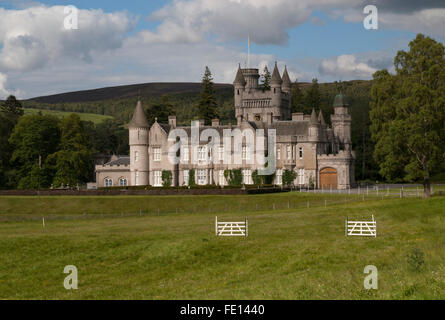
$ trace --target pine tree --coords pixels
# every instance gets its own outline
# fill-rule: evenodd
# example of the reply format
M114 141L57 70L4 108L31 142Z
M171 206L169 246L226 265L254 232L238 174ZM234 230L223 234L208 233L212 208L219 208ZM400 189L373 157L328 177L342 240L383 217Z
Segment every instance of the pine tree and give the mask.
M0 106L0 110L6 114L8 114L16 116L22 116L24 113L22 105L16 98L15 96L11 95L10 95L5 102L1 105Z
M209 68L206 66L204 75L202 79L202 90L198 104L199 117L205 121L205 124L211 124L212 119L216 118L217 114L216 110L217 106L215 95L215 91L213 85L213 80L212 75Z
M268 69L266 65L263 72L261 75L261 83L260 88L261 88L263 92L269 90L271 90L270 84L271 78L271 74Z
M300 88L299 87L298 80L296 80L292 87L291 92L292 108L292 112L304 112L303 108L304 106L304 96Z
M319 88L318 80L316 78L312 80L312 84L310 88L306 93L304 99L304 113L310 114L309 113L313 110L311 109L319 110L321 105L321 98Z

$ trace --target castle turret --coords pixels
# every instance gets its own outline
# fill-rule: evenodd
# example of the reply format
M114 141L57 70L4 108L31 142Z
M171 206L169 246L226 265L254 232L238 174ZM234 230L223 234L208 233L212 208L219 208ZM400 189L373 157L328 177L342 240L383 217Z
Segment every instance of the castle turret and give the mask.
M309 140L313 142L315 142L318 140L319 136L319 123L317 115L315 111L315 109L313 109L312 112L309 125Z
M338 139L340 143L340 148L346 150L351 150L351 116L349 113L348 103L346 97L341 93L335 97L334 104L334 115L331 116L331 121L334 133L334 134Z
M276 61L275 66L272 74L271 81L271 106L274 107L274 111L273 120L275 121L280 119L281 117L281 111L279 114L278 111L281 110L282 97L281 93L282 79L279 72Z
M246 83L246 81L243 75L241 67L239 66L233 85L234 83L234 99L235 111L236 109L241 107L243 91L244 91Z
M290 93L291 91L291 81L289 75L288 76L287 66L285 66L285 67L282 78L282 91L286 93Z
M145 113L143 109L141 101L139 100L135 109L132 120L129 125L129 135L130 159L131 185L135 186L140 185L149 185L149 157L148 153L149 141L149 124Z

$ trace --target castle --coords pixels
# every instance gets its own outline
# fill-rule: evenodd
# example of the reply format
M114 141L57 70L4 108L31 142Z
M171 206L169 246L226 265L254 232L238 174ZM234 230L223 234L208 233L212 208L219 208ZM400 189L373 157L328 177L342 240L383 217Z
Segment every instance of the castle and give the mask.
M259 70L254 68L238 69L234 83L234 105L237 125L221 125L218 119L214 119L210 126L205 126L203 121L199 121L199 133L211 128L221 133L225 130L242 130L250 129L255 133L258 128L267 131L274 128L276 134L275 159L276 166L274 184L281 185L284 170L292 170L296 173L295 186L330 189L346 189L354 185L354 161L355 155L351 147L351 118L346 100L341 93L334 98L334 113L331 117L331 127L327 126L322 111L317 114L314 109L311 115L291 112L291 82L286 67L281 77L276 63L270 82L270 90L262 90L259 86ZM223 144L218 149L208 148L206 142L199 142L198 145L187 144L180 147L180 163L172 163L168 157L169 150L175 142L167 139L171 130L180 129L189 134L193 131L191 126L177 126L176 116L170 116L167 124L156 122L150 126L140 100L138 101L129 128L130 155L126 157L114 157L110 162L103 165L96 165L96 182L98 187L125 186L150 186L159 187L163 185L162 172L167 171L171 173L171 186L187 186L194 171L194 182L199 185L211 184L225 186L227 182L224 173L226 169L242 169L243 184L253 184L252 173L260 167L249 159L248 145L242 144L242 162L238 164L226 164L223 160ZM196 161L187 161L194 157Z

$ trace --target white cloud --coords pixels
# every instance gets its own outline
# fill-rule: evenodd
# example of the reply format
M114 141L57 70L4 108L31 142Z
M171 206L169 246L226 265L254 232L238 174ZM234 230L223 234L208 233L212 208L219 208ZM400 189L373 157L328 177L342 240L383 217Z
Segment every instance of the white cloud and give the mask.
M101 10L79 10L79 30L65 30L64 25L65 14L63 6L48 7L44 6L35 6L21 10L7 10L0 7L0 43L3 47L0 52L0 70L7 71L28 71L40 68L49 62L55 62L61 59L69 58L75 61L79 60L90 61L95 53L116 49L120 47L126 35L133 25L132 18L126 13L105 13Z
M367 64L363 62L358 62L355 55L342 55L332 59L327 59L322 61L319 68L319 71L321 75L333 76L339 78L346 78L367 79L371 78L373 73L377 71L376 69L371 67Z
M245 39L250 35L253 41L260 44L283 44L287 42L288 38L287 30L308 20L311 14L308 1L276 0L272 1L266 0L247 0L243 1L229 0L194 0L188 1L180 0L174 2L151 14L149 19L162 22L155 31L145 31L143 35L146 41L152 43L163 42L167 43L176 42L196 42L202 40L209 34L215 35L221 40L238 40Z

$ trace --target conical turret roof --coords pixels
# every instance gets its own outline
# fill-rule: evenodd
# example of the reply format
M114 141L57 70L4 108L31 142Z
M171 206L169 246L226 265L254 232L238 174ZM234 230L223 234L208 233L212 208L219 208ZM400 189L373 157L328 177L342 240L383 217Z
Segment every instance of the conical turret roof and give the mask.
M275 63L275 66L272 75L271 80L271 84L282 84L282 79L279 72L276 61Z
M146 115L142 106L141 100L138 100L138 102L134 112L133 117L130 123L129 127L149 128L149 124Z
M242 73L242 71L240 66L240 64L237 72L236 77L234 81L234 84L238 84L245 85L246 83L245 79Z
M282 78L283 85L289 86L291 85L291 81L289 75L288 76L287 66L285 66L284 72Z
M320 110L319 117L318 116L318 121L321 123L322 127L326 127L326 123L323 115L322 110Z
M311 116L310 123L312 125L317 125L318 123L318 119L314 108L313 108Z

